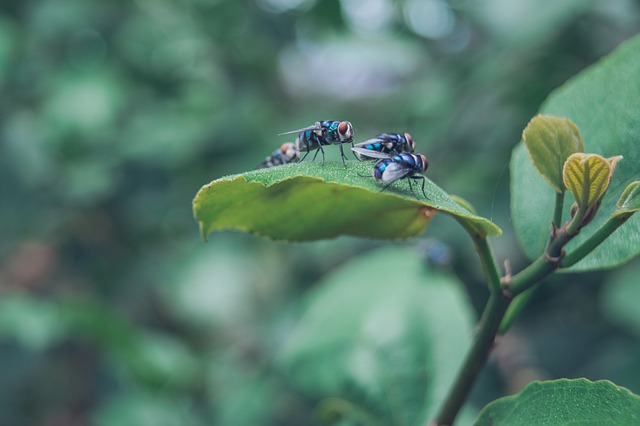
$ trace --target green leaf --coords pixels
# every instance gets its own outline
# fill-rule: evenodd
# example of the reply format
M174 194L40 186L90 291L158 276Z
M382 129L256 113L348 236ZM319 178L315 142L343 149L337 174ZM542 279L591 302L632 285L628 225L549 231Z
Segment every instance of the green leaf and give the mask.
M622 194L616 205L616 210L611 216L618 216L630 214L640 210L640 181L635 181L630 184L625 190Z
M322 415L326 418L332 414L346 416L345 410L351 412L351 417L377 419L366 424L395 425L411 425L426 424L446 395L469 345L472 334L472 309L460 283L450 274L430 269L415 250L405 247L390 247L364 255L342 267L317 285L304 301L301 318L282 352L280 364L295 386L318 398L334 397L322 404Z
M396 182L383 192L371 176L373 163L349 161L346 168L341 162L328 162L324 164L307 162L253 171L216 180L205 186L198 192L193 203L194 215L200 225L203 237L214 231L228 229L246 231L278 240L307 241L347 235L389 239L401 239L417 235L424 229L435 212L439 211L452 215L482 235L498 235L502 232L496 225L486 219L473 214L458 204L446 193L431 181L426 180L425 189L428 199L424 199L418 181L414 181L412 193L407 179Z
M554 189L558 193L564 192L563 179L563 166L566 160L571 154L584 151L584 142L575 124L568 119L544 115L538 115L531 120L523 132L523 142L530 156L534 166L537 170Z
M615 210L620 195L631 182L640 180L640 145L637 140L640 130L640 37L636 37L622 45L607 57L570 80L550 95L541 108L542 113L566 117L576 123L585 142L587 151L607 157L623 155L625 159L618 165L596 216L566 247L567 252L582 243L594 233ZM511 161L511 184L512 218L519 241L527 256L533 259L542 253L549 237L550 223L554 209L555 194L531 164L523 144L519 144L514 150ZM567 270L580 271L607 268L621 264L640 254L640 245L637 237L640 233L640 216L634 215L597 248L587 256ZM573 197L567 193L563 218L567 220Z
M634 426L640 424L640 398L625 389L605 380L593 382L585 379L562 379L544 382L534 382L525 387L519 394L498 399L487 405L481 412L475 424L477 426L513 426L562 426L587 425L610 426Z
M576 202L579 208L585 210L597 202L604 194L609 184L609 178L611 174L611 169L608 161L599 155L593 154L576 153L571 155L566 161L563 171L563 180L565 185L573 195Z

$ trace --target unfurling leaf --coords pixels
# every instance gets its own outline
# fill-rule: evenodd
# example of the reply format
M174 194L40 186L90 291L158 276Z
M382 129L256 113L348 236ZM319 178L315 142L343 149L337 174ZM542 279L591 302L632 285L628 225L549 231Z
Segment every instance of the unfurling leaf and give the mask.
M565 248L568 254L586 242L608 221L610 213L615 212L620 195L629 183L640 180L640 144L637 139L640 134L640 79L637 74L640 67L640 34L623 43L611 53L568 81L550 95L540 108L540 113L569 118L579 129L589 152L619 154L625 157L617 166L607 192L601 200L599 210L607 214L596 214L590 226L582 228ZM514 149L510 165L512 218L516 234L523 250L530 259L535 259L543 253L549 241L549 223L557 199L545 180L534 167L523 142ZM627 222L582 260L564 271L571 272L606 269L623 264L640 255L640 243L636 243L640 234L640 214L633 214ZM564 204L563 218L567 218L571 203L568 199Z
M640 210L640 181L635 181L628 185L627 187L623 192L616 206L616 211L611 215L615 217L617 216L628 215Z
M564 193L563 178L563 165L571 154L584 151L584 142L575 124L568 119L544 115L536 115L529 123L523 132L523 141L535 168L554 189L558 193Z
M578 208L584 210L598 202L605 193L610 181L612 172L609 160L595 154L575 153L570 156L564 164L563 173L563 180L566 187L573 194Z
M623 155L619 155L617 156L611 157L606 159L609 164L610 168L610 174L609 179L610 181L612 177L615 172L618 163L623 159Z

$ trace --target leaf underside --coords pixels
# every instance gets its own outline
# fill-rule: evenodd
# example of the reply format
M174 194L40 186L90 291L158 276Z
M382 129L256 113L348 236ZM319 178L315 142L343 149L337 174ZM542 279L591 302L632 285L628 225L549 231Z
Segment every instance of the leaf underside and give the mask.
M534 166L553 188L556 192L560 193L564 191L562 175L563 166L566 160L572 153L584 151L584 143L575 124L565 118L556 117L545 115L538 115L531 120L523 132L523 140Z
M429 180L425 179L426 200L422 194L420 179L412 182L413 192L409 188L408 178L395 182L382 193L382 186L373 180L372 173L373 162L348 161L346 167L340 162L305 162L252 171L215 180L201 189L196 196L193 203L194 215L199 224L204 238L212 232L227 229L245 231L277 240L308 241L347 235L386 239L403 239L417 235L424 229L435 212L440 211L453 216L479 234L492 236L501 234L500 228L488 220L473 214L457 203L439 187Z

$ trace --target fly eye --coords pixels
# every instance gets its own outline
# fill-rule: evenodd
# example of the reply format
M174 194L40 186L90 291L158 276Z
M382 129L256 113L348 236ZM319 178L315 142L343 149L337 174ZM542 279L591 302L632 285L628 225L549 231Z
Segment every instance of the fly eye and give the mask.
M421 154L420 156L424 165L424 169L425 171L428 167L428 161L426 157L427 156L425 156Z
M410 134L406 133L404 135L407 141L408 141L408 145L410 149L410 152L413 152L415 149L415 145L413 140Z
M350 128L351 128L351 124L345 120L338 125L338 132L342 135L344 135L348 133Z

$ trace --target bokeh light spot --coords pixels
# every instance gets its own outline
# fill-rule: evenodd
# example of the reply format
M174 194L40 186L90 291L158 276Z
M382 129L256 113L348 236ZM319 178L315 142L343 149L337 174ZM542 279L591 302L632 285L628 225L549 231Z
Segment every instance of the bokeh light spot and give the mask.
M455 18L448 4L442 0L409 0L405 3L404 12L405 21L412 31L424 37L434 39L440 39L450 34L454 28Z

